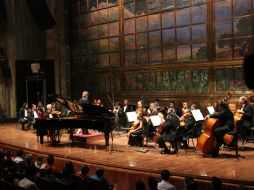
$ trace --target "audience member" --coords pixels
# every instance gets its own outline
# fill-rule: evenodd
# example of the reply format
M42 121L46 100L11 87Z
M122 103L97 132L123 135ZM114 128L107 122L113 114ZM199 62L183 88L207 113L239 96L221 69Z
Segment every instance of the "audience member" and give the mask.
M104 169L100 167L99 167L97 168L96 169L96 175L91 176L91 178L100 182L101 186L102 189L104 190L108 190L112 189L112 185L109 184L107 180L104 176Z
M43 164L42 168L43 166L46 170L49 166L50 167L52 168L54 172L59 171L57 167L54 162L54 156L50 154L49 154L47 158L47 164L46 162L45 167Z
M145 190L145 185L143 181L142 180L138 180L135 185L136 186L136 190Z
M214 190L221 190L222 188L222 184L221 180L217 177L213 176L212 179L212 186Z
M19 181L18 186L19 186L27 190L39 190L39 189L36 185L32 180L33 175L33 171L32 167L26 167L25 170L25 177L21 180Z
M19 162L23 161L23 157L22 159L23 154L23 150L21 149L20 148L17 152L17 156L15 157L13 161L18 164Z
M188 190L197 190L197 184L193 179L192 177L185 177L185 182L184 180L185 185L185 189Z
M157 187L158 189L159 190L176 190L176 187L169 182L170 174L171 173L167 170L162 170L161 175L161 182L159 182Z
M90 169L89 168L87 165L83 165L80 172L78 174L82 179L86 179L89 178L88 174Z
M150 176L149 178L148 176L148 181L149 189L152 190L157 190L157 185L158 187L157 181L155 177Z

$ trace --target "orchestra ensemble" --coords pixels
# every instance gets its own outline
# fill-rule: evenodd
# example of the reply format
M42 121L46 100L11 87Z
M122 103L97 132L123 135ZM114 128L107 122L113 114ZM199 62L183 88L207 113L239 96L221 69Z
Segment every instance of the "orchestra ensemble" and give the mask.
M196 147L206 156L218 157L220 148L224 146L232 146L236 143L238 138L242 139L242 143L246 143L250 130L253 126L253 107L245 96L241 96L238 101L238 107L233 113L230 109L229 104L229 96L228 96L214 104L214 112L204 117L204 120L198 121L195 118L194 111L198 109L196 104L189 105L188 102L182 102L182 108L177 108L174 102L170 102L167 106L160 105L159 100L152 101L148 106L144 105L143 100L139 100L135 106L128 103L128 99L124 99L123 103L119 101L114 103L111 111L114 115L114 123L117 129L124 129L127 133L127 143L131 146L139 146L144 147L148 146L148 142L152 142L161 148L161 154L177 154L179 146L188 149L188 139L194 137L198 138ZM40 101L37 105L32 104L30 109L26 103L19 109L19 120L24 131L26 125L28 130L36 121L36 119L50 119L56 117L67 117L72 115L71 110L67 109L61 110L59 105L55 102L44 107ZM84 91L79 101L75 103L80 110L83 104L90 104L88 91ZM52 130L48 130L48 140L52 142L60 141L61 132ZM103 106L101 99L94 99L91 104L98 106ZM131 112L136 114L134 121L129 121L128 114L126 114ZM152 119L155 115L159 120L159 124L154 125ZM89 134L88 129L82 131L83 134Z

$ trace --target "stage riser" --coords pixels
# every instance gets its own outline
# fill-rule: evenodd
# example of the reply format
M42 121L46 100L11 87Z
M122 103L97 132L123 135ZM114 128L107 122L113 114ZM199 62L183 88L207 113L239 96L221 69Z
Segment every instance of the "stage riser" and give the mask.
M105 175L109 181L109 182L114 184L115 190L130 190L135 189L135 182L140 179L145 182L148 190L147 180L149 176L155 176L159 181L160 175L160 171L153 173L138 171L119 168L105 166L92 164L86 161L82 162L77 160L72 160L75 170L75 171L79 171L83 164L87 164L90 168L89 175L93 175L97 166L102 166L105 170ZM210 178L204 179L194 179L198 184L198 189L208 189L206 190L212 189L211 186ZM177 189L184 189L184 176L171 176L171 182L176 185ZM54 154L56 164L59 168L63 168L64 165L67 160L71 160ZM42 153L38 152L31 151L25 148L23 148L25 154L31 153L34 160L38 155L42 155L44 157L44 161L46 161L47 155ZM8 146L0 143L0 148L4 150L11 150L14 157L19 147ZM223 183L225 188L232 186L236 186L238 182L234 180L228 180ZM249 190L254 190L254 185L251 185L246 188Z

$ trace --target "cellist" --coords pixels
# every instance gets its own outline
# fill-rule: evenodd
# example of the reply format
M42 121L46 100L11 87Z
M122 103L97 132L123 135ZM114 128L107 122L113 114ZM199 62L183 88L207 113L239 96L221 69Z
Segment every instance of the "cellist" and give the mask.
M241 108L236 111L236 113L240 115L240 120L236 122L236 126L238 131L239 131L240 135L241 138L242 136L243 142L244 143L246 143L247 135L249 130L252 126L253 124L252 113L252 109L249 103L248 102L247 98L244 96L243 96L239 98L239 103L241 107Z
M220 126L214 129L214 135L216 139L216 146L214 150L213 149L211 157L218 157L219 155L219 149L223 143L224 145L225 143L223 139L223 136L227 133L234 130L234 118L233 114L230 110L228 104L226 100L223 100L219 102L218 112L213 113L213 114L206 116L205 120L206 119L213 118L218 118L220 121Z

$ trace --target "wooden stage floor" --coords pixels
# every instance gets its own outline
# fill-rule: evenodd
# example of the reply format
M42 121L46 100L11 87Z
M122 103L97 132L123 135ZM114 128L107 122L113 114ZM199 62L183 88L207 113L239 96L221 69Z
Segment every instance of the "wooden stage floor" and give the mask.
M131 147L127 145L127 139L126 134L114 134L113 148L112 152L105 148L104 144L104 140L99 140L93 144L71 143L68 138L68 134L62 134L61 143L53 147L46 143L43 146L37 142L36 136L32 130L26 131L21 130L20 124L0 124L0 145L6 145L11 147L22 148L31 152L46 154L50 153L64 158L107 167L112 167L116 169L122 169L131 170L139 172L155 173L159 174L162 169L168 169L176 176L184 176L189 175L201 180L213 176L217 176L225 180L234 180L253 186L254 184L253 166L254 162L254 144L250 143L245 144L243 149L239 142L240 149L239 151L240 155L245 157L237 160L234 156L236 151L223 150L219 153L221 154L219 158L203 158L202 154L196 153L192 150L188 150L187 155L183 149L180 149L178 155L164 155L160 154L160 149L150 146L147 148L148 152L144 153L137 151L142 148L136 147Z

